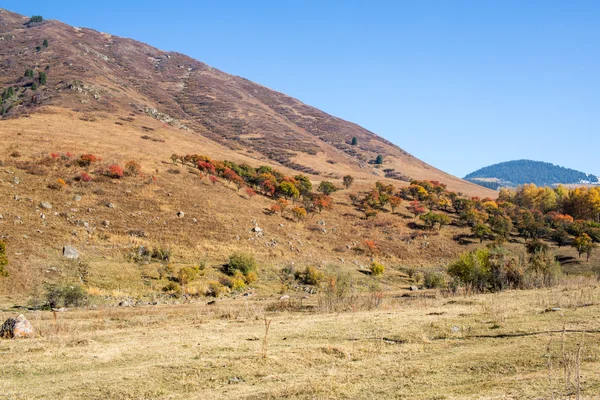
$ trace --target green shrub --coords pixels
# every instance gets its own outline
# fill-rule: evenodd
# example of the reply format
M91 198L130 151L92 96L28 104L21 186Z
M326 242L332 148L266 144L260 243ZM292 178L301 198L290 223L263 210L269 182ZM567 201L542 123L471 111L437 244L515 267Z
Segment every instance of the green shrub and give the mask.
M233 276L237 271L241 272L245 277L250 272L256 270L257 264L255 259L253 255L245 253L238 252L231 255L227 264L224 269L226 273Z
M218 297L222 294L224 290L224 286L220 283L215 281L212 281L208 283L208 288L206 294L207 296Z
M385 268L383 264L375 262L373 262L370 266L370 270L373 276L377 276L381 275L385 272Z
M169 262L171 259L171 250L166 248L159 247L155 247L152 251L151 255L150 255L152 259L163 262Z
M430 289L438 288L442 288L446 287L446 283L444 275L441 273L432 271L428 271L424 274L423 283L424 287Z
M47 285L45 297L48 305L52 308L68 307L72 306L77 307L85 305L87 302L87 298L86 293L83 287L78 285L61 284L63 285Z
M32 16L29 21L31 23L39 23L43 22L43 17L39 15L35 16Z
M182 289L180 285L176 282L172 281L169 281L165 287L163 287L163 291L173 296L180 297L182 294Z
M302 283L308 285L318 286L324 278L324 274L314 266L307 266L303 272L296 271L294 275L296 279Z
M236 292L241 291L246 288L246 278L240 271L236 271L233 276L229 277L222 277L220 281L222 285L227 287L231 289L231 291Z

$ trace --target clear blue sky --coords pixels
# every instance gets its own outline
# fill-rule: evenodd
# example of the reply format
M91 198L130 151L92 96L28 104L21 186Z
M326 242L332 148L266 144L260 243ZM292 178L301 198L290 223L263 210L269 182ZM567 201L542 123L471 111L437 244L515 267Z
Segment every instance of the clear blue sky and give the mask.
M600 2L539 0L521 1L296 1L101 1L91 2L19 0L1 2L0 7L26 15L38 14L67 23L136 39L162 49L182 52L231 74L239 75L292 96L334 115L357 123L388 139L428 163L459 176L493 163L522 158L546 161L600 175L599 151L600 145Z

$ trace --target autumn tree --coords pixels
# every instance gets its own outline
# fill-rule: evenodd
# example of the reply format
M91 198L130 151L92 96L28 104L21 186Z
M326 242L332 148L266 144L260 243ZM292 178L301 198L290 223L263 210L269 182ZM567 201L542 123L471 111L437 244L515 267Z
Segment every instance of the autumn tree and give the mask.
M480 240L480 243L483 243L483 240L493 232L491 230L486 223L478 223L472 227L471 230L472 234Z
M343 183L346 189L349 189L353 183L354 182L354 178L350 175L347 175L343 177Z
M569 235L567 231L564 228L560 227L553 232L551 236L552 241L553 241L560 247L561 247L569 243Z
M393 212L395 212L396 208L402 203L402 199L400 197L396 196L390 196L389 199L389 204L392 211Z
M198 169L203 172L203 173L205 177L210 174L215 174L215 168L213 164L209 162L205 161L198 161L197 166Z
M425 213L426 209L421 205L421 203L416 200L415 200L410 203L408 209L415 217L416 218Z
M324 209L330 209L332 206L332 198L324 194L321 195L314 195L312 201L312 206L319 211L319 214Z
M330 195L338 190L337 188L332 182L328 181L322 181L319 185L317 190L322 193L326 195Z
M296 186L302 196L308 195L312 190L312 184L308 177L304 175L296 175L294 178L296 182Z
M129 160L125 165L125 172L127 175L134 176L138 176L141 172L141 165L137 162L134 160Z
M585 233L583 233L574 239L573 246L578 252L580 259L583 253L587 254L587 258L589 262L589 257L593 248L593 242L590 236Z
M292 212L298 222L303 219L306 218L307 214L306 210L302 207L294 207L292 210Z
M296 186L291 182L282 182L279 186L277 190L277 192L288 199L294 198L298 198L300 195L300 193Z

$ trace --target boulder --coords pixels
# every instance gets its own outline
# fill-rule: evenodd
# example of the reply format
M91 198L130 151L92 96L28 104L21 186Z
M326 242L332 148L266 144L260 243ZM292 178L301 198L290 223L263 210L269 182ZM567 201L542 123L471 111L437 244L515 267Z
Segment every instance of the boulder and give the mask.
M21 314L14 318L8 318L3 324L0 328L0 338L10 339L15 338L31 338L34 334L34 330L32 326L26 318Z
M79 258L79 253L77 249L71 246L64 246L62 251L63 257L70 259L75 259Z

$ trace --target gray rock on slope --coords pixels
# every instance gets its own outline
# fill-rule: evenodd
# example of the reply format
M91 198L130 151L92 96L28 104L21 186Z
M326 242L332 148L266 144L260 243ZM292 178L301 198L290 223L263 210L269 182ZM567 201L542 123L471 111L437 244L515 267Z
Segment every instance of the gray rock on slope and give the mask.
M77 249L71 246L64 246L62 252L63 257L70 259L75 259L79 258L79 253Z

